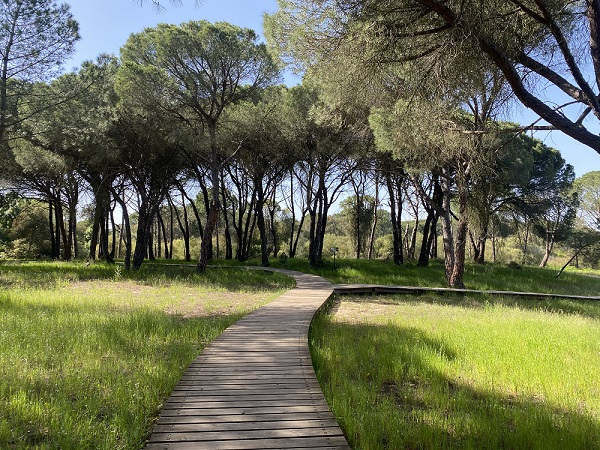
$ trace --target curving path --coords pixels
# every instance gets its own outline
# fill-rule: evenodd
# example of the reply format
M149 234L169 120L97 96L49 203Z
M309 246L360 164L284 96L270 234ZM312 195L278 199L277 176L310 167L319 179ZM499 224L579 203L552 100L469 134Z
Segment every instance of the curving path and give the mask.
M297 286L272 302L242 318L206 347L200 356L190 365L164 407L145 449L209 449L213 450L256 449L350 449L344 436L326 402L315 377L308 346L308 330L314 314L332 294L334 285L320 277L282 269L270 269L295 277Z

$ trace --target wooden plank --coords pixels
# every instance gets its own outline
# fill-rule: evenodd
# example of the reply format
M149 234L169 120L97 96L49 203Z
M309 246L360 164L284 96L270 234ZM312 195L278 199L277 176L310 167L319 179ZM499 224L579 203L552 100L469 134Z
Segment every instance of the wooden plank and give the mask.
M186 399L182 401L178 399L169 400L165 403L165 407L174 408L208 408L225 409L233 403L236 408L245 408L249 409L256 408L275 408L280 407L284 408L290 406L311 406L318 405L324 407L328 407L324 399L286 399L284 395L278 399L259 401L246 400L240 401L233 399L225 399L221 401L212 401L210 402L195 398Z
M287 292L268 305L250 314L233 325L207 347L204 351L188 368L170 397L166 402L147 446L150 450L159 448L180 449L192 448L229 449L292 449L297 448L350 449L323 396L315 376L308 348L308 331L312 317L333 291L331 284L318 277L283 270L296 278L297 288Z
M238 391L251 390L284 389L305 389L309 387L320 391L320 387L316 381L308 380L300 378L294 378L288 379L280 378L276 380L270 379L251 379L233 380L226 377L218 376L209 378L198 378L197 380L183 381L179 382L174 391L185 390L201 390L205 391L216 390L240 390Z
M308 428L314 429L325 428L337 428L338 424L334 419L309 419L305 420L289 420L285 421L279 420L270 421L222 422L216 423L212 422L194 423L185 423L157 424L153 433L181 433L204 432L217 432L271 430L305 429Z
M279 414L270 412L264 413L233 414L209 415L188 415L166 416L161 416L156 425L156 427L163 425L192 424L210 424L215 427L219 427L224 424L239 423L247 423L276 422L284 424L289 422L302 421L321 421L324 423L329 423L329 421L335 421L335 418L331 415L324 414L318 411L312 411L303 413L299 412L284 414Z
M332 427L284 427L272 428L234 429L219 431L210 430L210 427L206 427L190 426L191 430L187 431L177 431L159 432L155 431L151 437L150 442L187 442L192 441L197 442L206 441L229 440L233 438L241 440L251 439L290 438L322 437L343 436L340 429L336 424ZM185 430L186 427L178 427Z
M293 392L284 391L242 392L234 391L206 392L199 390L186 392L178 391L176 395L172 395L171 399L178 401L199 402L222 402L226 401L245 402L262 402L281 401L282 397L291 401L297 401L312 400L318 395L307 391Z
M289 375L285 375L285 371L281 372L271 373L258 373L254 374L251 372L247 372L239 373L231 372L229 377L225 372L223 376L230 380L280 380L284 379L290 380L294 379L298 380L302 380L306 379L306 372L295 371ZM180 378L184 381L196 381L200 382L204 380L208 381L216 377L209 374L207 375L200 373L196 374L191 374Z
M239 381L223 379L213 379L209 378L204 380L201 385L193 381L182 381L176 386L175 391L180 390L204 390L204 391L225 389L230 390L252 390L275 389L303 389L310 388L320 390L319 384L311 380L293 379L283 379L277 382L269 380L247 380Z
M275 414L291 416L294 414L331 414L328 406L320 404L316 405L294 405L262 407L242 407L231 405L225 408L183 407L175 403L171 405L166 403L161 413L161 417L172 416L209 416L250 415Z
M146 448L149 450L211 450L260 450L283 449L293 450L296 449L314 449L351 450L343 436L332 436L332 437L272 439L234 440L227 440L204 442L199 442L195 441L189 442L165 443L150 443Z
M195 387L191 389L183 389L179 388L173 391L171 397L198 397L207 398L217 395L221 397L235 397L235 399L241 399L245 396L252 399L265 398L265 392L270 392L268 395L279 395L297 397L303 395L319 395L316 389L309 390L306 386L299 386L292 388L286 388L274 387L270 388L266 391L264 385L257 389L235 389L231 388L223 389L207 389Z

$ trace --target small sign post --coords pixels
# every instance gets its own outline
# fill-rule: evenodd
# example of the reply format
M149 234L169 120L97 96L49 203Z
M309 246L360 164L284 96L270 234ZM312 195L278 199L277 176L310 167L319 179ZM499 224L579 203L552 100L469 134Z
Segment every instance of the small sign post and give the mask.
M331 247L330 250L330 252L333 256L333 265L334 271L336 268L336 254L338 253L339 249L338 247Z

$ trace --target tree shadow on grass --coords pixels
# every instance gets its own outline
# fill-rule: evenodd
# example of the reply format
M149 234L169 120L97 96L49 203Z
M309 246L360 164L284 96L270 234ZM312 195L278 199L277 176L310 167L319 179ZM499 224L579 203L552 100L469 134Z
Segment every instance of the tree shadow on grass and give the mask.
M318 376L324 391L353 448L360 449L559 449L600 449L600 421L582 407L575 409L565 409L546 402L544 398L517 393L509 393L478 388L465 378L453 379L442 372L439 367L457 357L456 353L441 340L431 338L419 329L394 326L355 325L337 323L326 325L323 336L313 332L313 356Z

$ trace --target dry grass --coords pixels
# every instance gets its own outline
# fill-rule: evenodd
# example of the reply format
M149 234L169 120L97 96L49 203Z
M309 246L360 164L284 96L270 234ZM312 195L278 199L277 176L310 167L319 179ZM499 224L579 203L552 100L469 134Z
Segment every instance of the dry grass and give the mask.
M136 305L151 303L164 306L163 311L169 314L182 316L184 318L194 318L229 315L251 310L265 304L265 292L232 292L223 290L201 289L196 286L177 286L175 294L173 285L157 286L150 285L131 280L116 281L98 280L91 282L72 282L62 289L71 295L86 297L90 295L110 303L119 302L124 296L128 299L129 307L136 307Z

